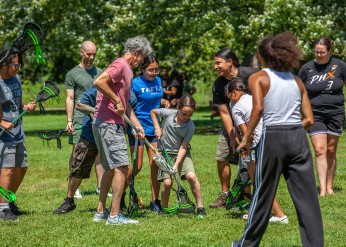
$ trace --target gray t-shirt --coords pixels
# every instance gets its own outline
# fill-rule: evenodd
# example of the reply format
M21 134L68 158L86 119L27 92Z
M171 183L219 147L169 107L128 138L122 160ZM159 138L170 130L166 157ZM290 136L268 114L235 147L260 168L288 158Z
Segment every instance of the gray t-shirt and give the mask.
M244 124L248 124L253 106L252 96L247 94L246 94L242 96L241 96L239 100L236 104L233 105L232 110L232 119L234 120L235 124L239 130L239 125ZM263 119L261 118L253 133L253 141L251 147L256 147L262 135Z
M23 103L22 102L22 88L20 80L18 76L13 76L9 79L0 79L0 100L3 112L3 120L11 122L22 112ZM0 137L0 142L24 142L24 133L22 129L22 123L21 118L9 132L5 131Z
M168 152L178 153L180 146L184 143L189 143L191 140L195 131L195 126L192 120L190 119L186 122L178 124L176 121L176 117L178 110L161 108L156 110L159 116L163 117L162 130L162 136L161 140ZM161 148L159 144L159 149ZM189 154L189 149L187 151Z

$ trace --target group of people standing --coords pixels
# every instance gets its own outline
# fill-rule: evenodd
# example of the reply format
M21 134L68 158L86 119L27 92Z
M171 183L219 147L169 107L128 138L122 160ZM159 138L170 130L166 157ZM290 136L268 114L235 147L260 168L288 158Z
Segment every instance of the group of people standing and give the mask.
M309 133L315 151L320 190L320 196L334 194L333 183L336 167L336 152L339 138L342 134L345 114L343 88L346 81L346 64L342 61L331 57L332 41L326 38L318 39L314 46L315 59L302 66L297 77L290 72L298 68L303 55L297 44L297 39L291 32L263 38L258 47L258 57L264 70L240 66L239 60L232 50L225 48L215 53L214 66L219 76L213 84L213 102L218 108L223 125L215 156L221 188L220 194L209 207L216 208L225 206L231 175L230 163L235 163L247 170L253 184L253 193L244 233L240 241L233 241L232 246L258 246L270 220L289 223L275 198L276 190L282 173L285 178L297 211L303 246L323 246L323 226L309 144L304 131ZM133 170L127 168L130 162L127 152L126 133L133 154L136 138L139 138L137 173L141 171L145 146L149 157L151 194L150 208L164 216L163 208L168 207L168 200L172 182L170 177L160 173L153 160L154 152L143 142L145 137L156 149L162 149L157 140L161 139L174 161L173 167L183 179L188 181L197 203L197 215L206 215L202 200L200 184L194 170L189 147L195 128L191 118L197 104L191 96L196 90L186 88L186 95L174 98L178 90L178 85L174 80L168 81L168 74L162 68L162 79L158 76L160 72L159 61L152 53L151 45L143 36L137 36L126 41L124 55L112 62L104 72L93 65L96 54L96 46L90 41L84 41L80 51L82 61L66 75L65 85L67 93L66 105L67 119L67 129L71 134L70 142L73 146L70 162L68 193L63 203L54 213L61 214L75 210L74 196L82 180L89 177L94 162L97 166L99 201L93 219L96 223L106 219L106 224L137 224L137 220L130 219L122 214L122 200ZM18 54L12 54L0 63L0 97L0 126L6 130L0 137L0 186L16 192L24 176L27 165L21 120L13 126L13 108L19 113L24 109L35 110L35 103L23 105L19 78L17 74L20 64ZM0 195L0 218L6 220L17 220L14 206L8 204ZM125 131L124 113L136 127L136 132ZM132 68L140 67L140 75L133 79ZM112 197L110 209L106 205L107 196ZM163 186L160 199L160 180ZM162 117L164 126L159 126ZM241 152L238 160L236 152ZM272 209L275 216L270 217Z

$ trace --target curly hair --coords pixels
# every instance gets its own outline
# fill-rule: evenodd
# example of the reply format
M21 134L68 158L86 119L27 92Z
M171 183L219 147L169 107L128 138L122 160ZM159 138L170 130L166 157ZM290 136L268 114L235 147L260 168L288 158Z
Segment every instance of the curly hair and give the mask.
M268 36L263 39L258 46L258 51L260 55L269 67L275 70L280 71L290 71L294 69L299 68L300 62L303 58L303 54L301 50L297 45L297 39L293 33L289 32L285 32L274 36Z
M146 56L152 52L152 49L147 39L143 36L138 36L131 38L127 39L127 40L124 45L125 49L125 53L135 54L135 53L139 51L142 54Z

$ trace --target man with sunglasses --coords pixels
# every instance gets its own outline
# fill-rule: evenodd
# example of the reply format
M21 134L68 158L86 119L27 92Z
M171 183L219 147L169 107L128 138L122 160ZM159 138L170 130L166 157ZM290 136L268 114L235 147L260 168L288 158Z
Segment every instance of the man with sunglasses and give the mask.
M21 119L13 125L12 121L24 110L33 111L37 105L33 102L23 106L22 99L22 89L20 80L17 74L21 66L19 53L10 53L7 49L0 52L0 100L1 108L0 121L1 131L5 130L0 136L0 186L15 193L16 193L25 175L27 168L27 154L26 147L24 143L24 134ZM18 221L17 215L23 214L14 203L9 203L0 195L0 220Z

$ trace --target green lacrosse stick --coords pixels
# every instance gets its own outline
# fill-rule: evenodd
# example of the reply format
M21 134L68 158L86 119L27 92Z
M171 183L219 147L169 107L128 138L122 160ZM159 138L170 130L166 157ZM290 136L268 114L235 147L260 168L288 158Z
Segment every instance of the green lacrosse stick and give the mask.
M8 190L7 190L1 186L0 187L0 194L8 203L12 203L16 201L16 196L12 191Z

